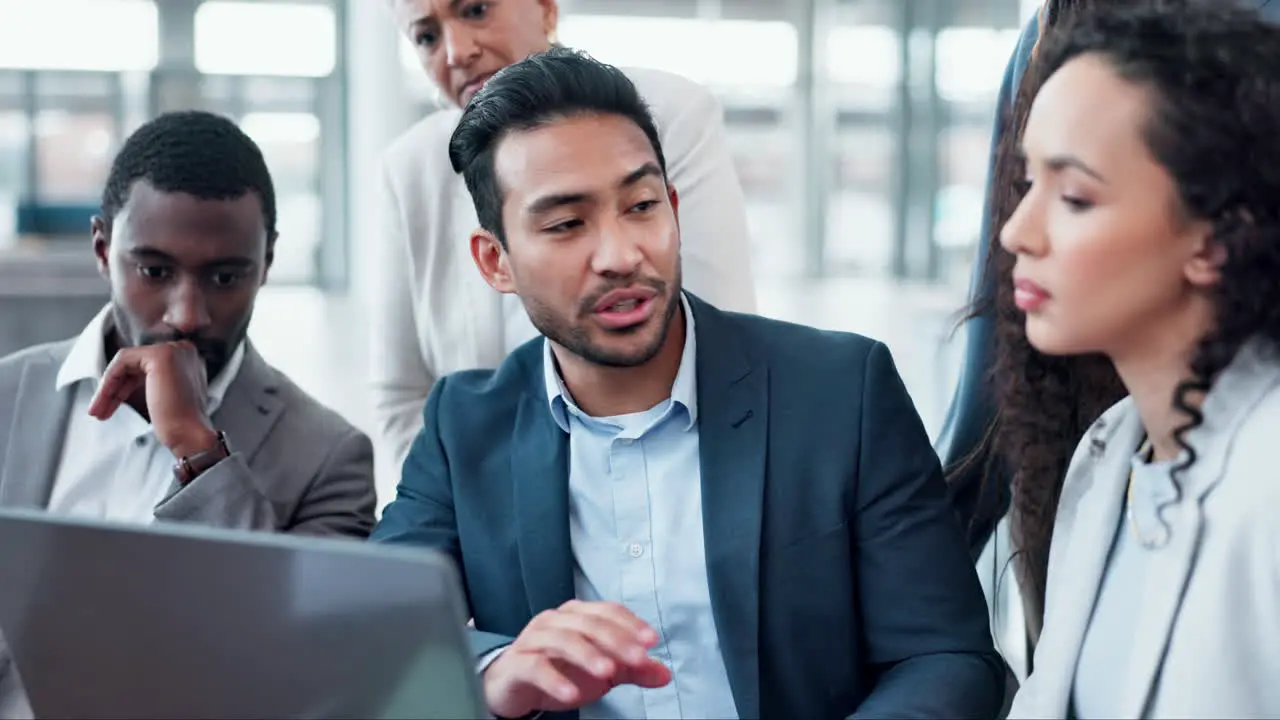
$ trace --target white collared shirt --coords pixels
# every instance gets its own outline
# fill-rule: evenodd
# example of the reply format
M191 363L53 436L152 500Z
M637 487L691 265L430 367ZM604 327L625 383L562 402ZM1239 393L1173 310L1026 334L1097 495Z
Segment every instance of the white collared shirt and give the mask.
M146 523L153 521L155 508L168 494L174 479L172 468L177 459L156 437L151 424L128 404L122 404L110 418L99 421L87 412L106 368L105 335L114 328L109 304L87 326L73 345L57 375L55 391L60 392L69 388L75 393L48 510L57 513L120 521ZM235 350L224 369L209 383L206 410L211 415L217 410L243 362L245 352L243 341Z

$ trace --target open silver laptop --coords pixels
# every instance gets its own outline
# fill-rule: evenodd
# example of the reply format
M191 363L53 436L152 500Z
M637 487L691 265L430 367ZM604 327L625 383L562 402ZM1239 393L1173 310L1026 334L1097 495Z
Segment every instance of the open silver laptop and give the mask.
M0 510L0 626L36 717L119 718L474 718L486 717L464 628L465 614L457 573L445 557L431 552L345 541L220 530L173 524L140 527L54 517L43 513Z

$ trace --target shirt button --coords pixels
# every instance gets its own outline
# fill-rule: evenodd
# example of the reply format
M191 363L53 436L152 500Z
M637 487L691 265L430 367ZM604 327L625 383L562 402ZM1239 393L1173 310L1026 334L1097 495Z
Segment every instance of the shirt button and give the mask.
M146 436L140 436L136 438L135 443L138 447L143 447L147 442Z
M643 546L638 543L633 543L629 545L628 550L629 555L633 558L640 558L643 554Z

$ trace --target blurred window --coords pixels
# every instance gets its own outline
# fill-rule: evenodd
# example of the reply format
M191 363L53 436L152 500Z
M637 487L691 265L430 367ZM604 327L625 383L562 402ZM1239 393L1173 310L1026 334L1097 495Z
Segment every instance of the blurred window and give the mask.
M195 63L200 72L209 74L298 76L307 77L324 77L333 72L336 64L337 42L336 18L333 8L327 5L272 2L237 2L225 0L207 0L200 5L195 18ZM373 2L377 0L351 0L358 2Z
M970 102L993 103L1000 86L1007 63L1020 35L1019 29L955 27L941 30L936 39L937 65L936 81L940 97L946 102Z
M240 119L240 126L261 148L270 170L277 199L277 224L280 236L272 269L272 280L280 282L308 282L314 279L316 268L316 256L322 241L323 212L319 192L321 121L315 114L302 112L250 112Z
M561 22L560 37L565 44L585 51L601 61L624 67L643 67L668 71L715 88L787 88L794 84L797 74L798 38L794 26L787 22L592 15L569 15Z
M0 0L8 20L0 23L0 68L109 71L152 70L157 64L159 43L157 9L153 0Z
M67 203L95 203L100 196L108 175L115 150L116 123L113 114L102 112L75 113L58 109L47 109L36 113L34 129L38 185L37 196L42 202Z

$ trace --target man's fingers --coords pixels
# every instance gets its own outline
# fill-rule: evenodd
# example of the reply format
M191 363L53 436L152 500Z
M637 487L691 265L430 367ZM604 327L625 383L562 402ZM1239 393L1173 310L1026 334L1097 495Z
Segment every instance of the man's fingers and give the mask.
M135 392L145 383L145 375L132 365L124 362L113 361L105 371L101 383L90 404L89 414L104 420L109 417Z
M571 706L578 701L580 694L579 688L563 673L559 671L551 660L544 656L538 655L529 655L529 660L531 664L526 673L521 674L521 680L549 697L567 705Z
M590 615L616 624L634 635L637 641L647 647L653 646L658 640L657 633L645 622L624 606L620 604L603 602L585 603L572 600L564 609L568 612Z
M629 684L647 688L663 687L672 681L670 670L648 656L648 649L658 641L656 632L624 607L616 604L570 602L558 609L540 613L485 673L485 695L490 707L512 710L573 708L594 701L619 684Z
M617 668L616 663L596 644L583 635L573 631L561 628L548 628L530 638L530 645L549 657L558 658L561 662L574 666L584 673L602 680L609 680L614 674Z
M658 688L666 686L672 680L671 670L658 661L651 659L641 666L627 669L619 680L631 684L645 688Z
M637 639L637 635L628 624L621 623L607 616L589 613L567 612L556 612L546 628L567 631L582 636L613 658L626 665L635 665L643 662L647 657L646 647ZM539 650L553 652L557 649L553 645L543 645L539 639Z

